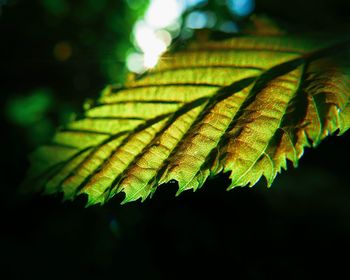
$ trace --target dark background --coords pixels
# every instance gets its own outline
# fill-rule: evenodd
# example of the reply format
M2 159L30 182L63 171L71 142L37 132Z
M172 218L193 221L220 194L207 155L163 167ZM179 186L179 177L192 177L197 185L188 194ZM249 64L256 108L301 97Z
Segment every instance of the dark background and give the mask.
M284 279L305 279L328 273L332 277L344 270L349 260L350 226L349 146L350 136L348 132L343 137L332 137L326 140L315 150L306 150L298 169L290 169L279 176L269 190L263 181L253 188L237 188L227 193L228 180L224 175L210 180L196 193L186 192L175 199L176 185L166 185L158 190L153 199L120 206L120 198L113 199L104 206L84 207L84 199L62 203L61 196L19 195L18 188L29 166L27 155L38 145L49 140L55 127L67 121L71 113L80 111L84 99L96 97L107 83L122 81L125 71L123 67L126 53L130 48L129 35L133 23L144 9L144 2L132 9L123 1L19 1L1 1L0 35L1 165L0 240L1 276L8 275L3 279L38 277L60 278L65 277L116 277L163 279L186 276L185 267L199 274L211 272L217 274L227 272L229 278L248 279L268 279L275 276ZM317 31L346 29L349 23L349 1L301 1L257 0L255 11L274 17L294 28ZM68 58L55 55L55 49L63 44L69 51Z

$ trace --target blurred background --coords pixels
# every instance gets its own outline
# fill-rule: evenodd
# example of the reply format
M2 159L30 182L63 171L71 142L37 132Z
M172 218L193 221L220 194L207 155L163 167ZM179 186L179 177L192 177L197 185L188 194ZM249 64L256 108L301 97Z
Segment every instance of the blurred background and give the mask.
M193 270L198 274L228 272L230 278L247 279L267 279L273 277L288 279L314 278L315 274L336 273L347 268L350 231L350 187L348 182L349 132L340 138L333 137L324 141L317 150L307 150L297 169L291 169L279 176L269 190L263 181L251 189L241 187L227 193L228 180L224 175L210 180L197 193L187 192L175 198L176 186L168 185L158 190L152 200L119 206L120 198L113 199L103 207L84 208L84 198L62 204L62 196L18 195L18 188L29 166L28 154L39 145L49 141L56 127L64 124L81 111L85 101L96 97L107 84L122 83L128 71L139 74L156 64L159 57L165 50L180 47L199 33L195 30L204 28L230 35L238 34L251 15L262 14L277 20L294 32L348 32L350 3L345 0L320 1L236 0L76 0L0 0L0 75L1 125L0 238L1 272L8 279L46 276L51 278L74 277L121 277L162 279L183 277L185 269Z

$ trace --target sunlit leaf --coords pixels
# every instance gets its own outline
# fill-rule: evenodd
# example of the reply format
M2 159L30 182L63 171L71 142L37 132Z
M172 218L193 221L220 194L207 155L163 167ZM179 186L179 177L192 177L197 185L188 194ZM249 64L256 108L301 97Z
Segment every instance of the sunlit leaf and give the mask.
M63 192L66 199L72 199L80 194L88 194L88 204L103 203L118 193L125 193L125 202L148 198L162 184L174 180L178 182L178 193L190 189L195 190L202 186L208 177L224 172L229 172L231 181L230 189L237 186L253 185L263 176L270 186L278 172L287 168L288 159L296 166L305 147L316 146L327 136L336 132L343 133L350 127L350 113L349 98L350 94L349 73L347 54L348 44L337 40L290 37L284 35L268 36L249 35L227 40L195 44L183 51L165 55L158 66L141 77L128 79L124 87L107 87L97 102L86 109L84 117L70 123L56 134L51 144L38 149L32 156L32 168L27 185L47 193Z

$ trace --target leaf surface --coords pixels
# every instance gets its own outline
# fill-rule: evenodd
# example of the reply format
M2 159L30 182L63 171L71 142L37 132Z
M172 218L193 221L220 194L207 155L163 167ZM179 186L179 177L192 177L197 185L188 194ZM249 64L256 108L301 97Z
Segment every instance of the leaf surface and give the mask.
M103 203L118 193L123 192L125 196L124 202L148 198L161 184L176 180L179 186L178 193L191 189L195 190L202 186L208 177L224 172L229 172L231 181L230 188L255 184L261 177L265 177L269 186L281 169L286 169L288 159L296 167L305 147L318 145L322 139L335 132L343 133L350 127L350 87L348 57L348 44L330 40L291 37L279 34L275 36L264 36L254 35L238 37L227 40L194 44L185 50L164 56L158 66L139 78L131 77L123 87L108 86L96 103L86 109L83 117L70 123L57 132L51 143L38 149L32 156L32 168L26 184L48 193L63 192L66 199L72 199L80 194L88 194L88 204Z

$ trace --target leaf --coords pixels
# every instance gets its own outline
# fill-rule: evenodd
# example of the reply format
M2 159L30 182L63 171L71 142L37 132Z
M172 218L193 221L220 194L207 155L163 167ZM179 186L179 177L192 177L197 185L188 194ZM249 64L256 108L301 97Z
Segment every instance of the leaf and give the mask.
M178 194L185 190L200 188L208 177L224 172L229 172L231 181L230 189L237 186L252 186L262 177L266 178L268 185L272 183L277 173L287 168L287 161L291 161L296 167L305 147L316 146L327 136L336 132L343 133L350 127L349 85L348 44L334 40L295 37L284 35L272 36L250 35L219 41L194 44L184 51L165 55L158 66L142 77L130 77L124 87L108 86L97 101L86 109L83 117L70 123L64 128L59 130L50 144L39 148L32 156L32 168L26 185L48 193L63 192L66 199L72 199L81 194L87 194L89 204L103 203L118 193L125 193L124 202L145 199L154 193L158 186L174 180L178 182Z

